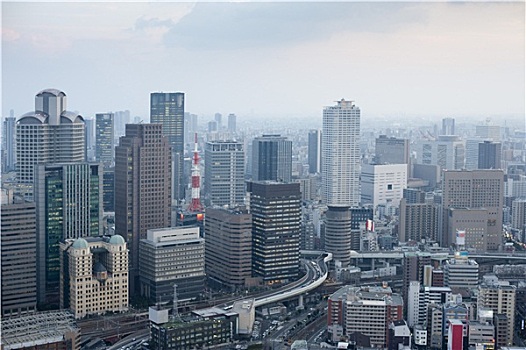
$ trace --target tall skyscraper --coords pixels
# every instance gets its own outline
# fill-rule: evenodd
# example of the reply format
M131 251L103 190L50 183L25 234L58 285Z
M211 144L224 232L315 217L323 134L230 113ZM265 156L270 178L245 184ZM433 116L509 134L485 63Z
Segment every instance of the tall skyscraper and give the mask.
M35 164L54 163L81 162L85 161L85 125L83 117L75 113L66 110L67 99L64 92L54 89L47 89L38 93L35 98L35 111L27 113L18 119L16 128L17 146L17 174L19 183L33 185L33 173Z
M231 133L236 133L237 125L237 118L235 114L229 114L228 117L228 131Z
M93 119L85 119L85 129L86 151L86 160L89 161L93 160L95 148L96 146L95 131L95 120Z
M392 137L388 137L385 135L380 135L375 142L375 164L409 164L410 159L409 144L409 140Z
M243 204L245 195L245 186L244 171L245 163L243 143L234 141L212 141L206 143L205 152L205 174L204 178L205 196L205 202L211 206L215 205L222 206L234 206Z
M484 142L479 143L478 154L478 169L502 169L501 162L501 143L499 142L484 141Z
M479 144L485 140L481 138L472 137L465 139L465 170L474 170L478 169L479 146Z
M16 131L16 118L13 116L5 118L3 123L2 148L5 152L5 163L2 171L14 171L16 162L16 139L15 135Z
M102 113L100 114L96 114L96 160L101 163L103 163L104 167L110 167L114 165L114 113Z
M443 118L442 121L442 127L440 136L441 135L456 135L455 132L455 119L453 118Z
M351 212L349 206L339 205L334 206L328 206L325 222L325 251L333 254L333 261L335 265L339 263L341 268L347 268L350 263L351 257Z
M170 146L167 138L163 136L162 125L158 124L127 124L126 129L126 135L121 137L115 151L115 233L121 235L126 239L130 252L130 288L133 292L138 284L137 276L138 272L138 252L140 239L145 239L148 229L171 227L171 190L172 182L171 155Z
M214 117L214 121L217 123L217 130L220 131L222 130L222 114L220 113L215 113Z
M501 137L500 132L500 126L496 125L491 125L487 124L485 125L478 125L477 124L475 133L477 137L478 136L487 140L491 140L495 142L499 142Z
M173 199L180 200L185 199L185 189L187 181L184 175L184 110L185 94L181 92L169 93L156 92L151 94L150 113L150 122L153 124L162 124L162 129L163 135L167 137L169 144L172 149L173 173L173 183L172 187L173 193Z
M1 308L1 316L18 315L35 311L37 302L36 265L36 231L35 204L18 198L14 198L10 192L2 189L1 197L1 228L0 232L1 238Z
M308 136L308 157L309 173L313 174L321 172L321 130L310 130Z
M63 164L38 164L35 168L35 179L34 196L37 210L36 214L37 222L37 280L38 302L54 306L58 305L60 272L59 244L62 240L82 237L99 236L103 233L102 216L103 205L102 198L102 187L103 181L102 168L99 164L79 163L67 163Z
M358 206L360 199L360 189L359 185L360 169L360 150L359 146L360 128L360 110L353 102L342 99L335 106L325 107L323 113L322 148L322 195L323 201L327 204L342 204L352 206Z
M449 170L443 172L442 225L442 246L448 247L455 242L456 232L449 232L449 226L450 213L449 209L454 208L484 208L488 210L487 220L488 224L487 235L487 244L488 250L497 250L502 243L503 200L504 175L502 170L475 170L471 171Z
M114 116L115 136L118 137L123 136L125 133L125 125L131 123L131 118L129 109L124 111L118 111L114 112Z
M262 137L258 137L253 140L253 148L252 167L253 165L252 177L254 181L261 181L268 180L282 182L290 182L292 179L292 141L287 140L287 138L280 135L263 135Z
M301 195L298 183L282 183L266 181L260 182L249 182L248 187L250 194L250 208L252 216L253 266L253 275L261 277L264 283L287 283L297 278L299 271L299 244L301 217Z
M252 215L245 210L235 209L231 210L207 208L205 226L206 241L205 245L206 273L212 284L217 284L228 287L232 290L239 288L243 288L252 275Z

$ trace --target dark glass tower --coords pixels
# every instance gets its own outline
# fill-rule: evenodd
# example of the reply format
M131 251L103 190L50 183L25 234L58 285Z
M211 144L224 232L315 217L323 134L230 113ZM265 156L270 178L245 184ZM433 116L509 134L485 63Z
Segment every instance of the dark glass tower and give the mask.
M36 206L37 230L37 281L38 303L45 303L47 307L58 307L59 301L60 267L60 251L59 244L61 240L83 237L98 236L102 234L102 211L103 207L102 194L102 168L99 164L79 163L68 163L64 164L40 164L35 166L35 190L34 194Z
M253 140L253 170L252 172L253 180L258 181L268 180L282 182L290 182L292 178L292 141L287 140L287 138L279 135L264 135Z
M479 143L478 154L478 169L501 169L501 143L488 141L483 142Z
M266 284L278 283L286 283L296 279L299 271L299 245L301 214L301 196L299 183L282 183L266 181L260 182L249 182L247 191L251 193L250 200L250 205L252 217L253 265L254 276L261 277Z
M169 93L157 92L151 93L150 114L150 122L153 124L162 124L162 134L167 137L169 144L172 149L173 171L173 198L179 200L184 199L186 183L184 175L184 107L185 95L181 92Z
M102 113L100 114L96 114L96 160L101 163L103 163L104 167L111 167L114 163L114 113Z
M308 157L309 173L313 174L321 172L321 130L310 130L308 136Z

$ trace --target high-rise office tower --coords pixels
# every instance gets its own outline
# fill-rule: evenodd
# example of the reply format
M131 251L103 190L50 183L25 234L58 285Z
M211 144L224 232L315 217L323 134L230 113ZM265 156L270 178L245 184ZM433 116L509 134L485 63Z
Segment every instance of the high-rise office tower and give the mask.
M102 193L103 177L102 168L99 164L79 163L67 163L63 164L39 164L35 166L35 177L34 196L36 205L37 231L37 282L38 302L58 306L60 271L60 264L59 257L60 251L59 244L61 240L83 237L98 236L103 233L102 216L103 208Z
M333 254L333 261L335 265L339 264L341 268L347 268L350 263L351 255L351 212L349 207L344 205L337 205L333 206L329 205L326 213L325 226L325 251Z
M226 210L224 209L214 209L208 208L206 211L205 232L206 236L205 248L206 268L206 273L212 284L217 284L228 287L232 290L244 287L252 272L252 215L245 210L239 209Z
M47 89L38 93L35 98L35 111L27 113L18 119L16 128L17 160L17 175L19 183L33 185L33 173L35 164L54 163L81 162L85 161L85 125L83 117L75 113L66 110L66 96L64 92L54 89Z
M108 212L114 212L115 210L115 167L104 167L103 172L103 211Z
M181 92L167 93L158 92L156 93L151 93L150 114L150 122L153 124L162 124L163 135L167 137L169 144L172 149L173 173L173 183L172 187L173 193L173 199L180 201L185 198L185 189L187 181L184 175L184 110L185 94Z
M375 142L375 164L409 164L410 160L409 143L409 139L404 139L392 137L388 137L385 135L380 135Z
M171 155L170 146L167 138L163 136L163 127L159 124L127 124L126 129L126 135L120 138L119 143L115 150L115 233L121 235L126 239L130 253L130 288L133 292L137 286L136 282L138 271L138 252L140 239L146 238L148 229L169 227L171 223L171 204L172 182Z
M131 123L131 118L129 109L124 111L118 111L114 112L114 116L115 136L118 137L123 136L125 133L125 125Z
M287 138L280 135L264 135L261 137L256 137L253 141L252 156L252 177L254 181L260 181L269 180L281 182L290 182L292 179L292 141L287 140Z
M252 216L253 266L253 276L261 277L264 283L284 283L289 282L297 278L299 270L299 244L301 217L301 195L298 183L282 183L266 181L262 182L248 182L248 189L250 196L250 208Z
M455 119L453 118L443 118L442 121L442 127L440 136L441 135L456 135L455 132Z
M496 142L500 141L501 136L500 133L500 126L496 125L491 125L488 124L484 125L477 125L476 128L475 134L479 137Z
M96 143L95 134L95 120L93 119L85 119L85 129L86 151L86 160L88 161L93 160Z
M96 160L101 163L103 163L104 167L110 167L114 165L114 113L102 113L100 114L96 114Z
M327 204L342 204L352 206L358 206L360 199L360 188L359 184L360 170L360 150L359 146L360 128L360 110L353 102L342 99L335 106L325 107L323 113L322 146L322 195L323 201Z
M488 211L487 220L488 224L487 235L487 244L488 250L497 250L502 243L502 222L504 175L502 170L475 170L471 171L449 170L443 172L442 225L442 246L448 247L455 242L456 232L449 232L449 225L450 213L449 209L454 208L484 208Z
M208 131L209 133L213 133L218 131L218 126L216 121L209 121L207 125L208 125Z
M3 167L3 171L11 171L15 170L16 158L16 139L15 135L16 131L16 118L13 116L5 118L3 123L2 148L5 152L5 163Z
M1 316L18 315L35 311L37 302L36 277L36 230L35 207L34 202L27 202L20 198L14 198L11 192L2 189L1 197L1 228L0 232L1 238L1 311Z
M204 178L205 196L205 202L211 206L217 205L218 206L234 206L243 204L245 195L245 181L244 177L245 173L245 162L243 146L242 142L230 141L212 141L206 143L205 152L205 174Z
M308 159L309 173L313 174L321 172L321 130L318 129L314 130L310 130L308 136Z
M465 140L465 170L475 170L479 168L478 160L479 154L479 143L485 141L481 138L472 137Z
M220 131L221 131L222 127L222 114L220 113L215 113L214 118L214 120L217 124L217 130Z
M237 118L235 114L229 114L228 117L228 131L231 133L236 133L237 123Z
M479 143L478 154L478 169L502 169L501 162L501 143L499 142L484 141L484 142Z

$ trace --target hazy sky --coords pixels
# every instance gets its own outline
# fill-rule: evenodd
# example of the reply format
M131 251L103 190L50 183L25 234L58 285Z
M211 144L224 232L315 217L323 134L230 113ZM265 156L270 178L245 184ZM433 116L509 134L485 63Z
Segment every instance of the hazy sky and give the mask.
M149 93L156 91L181 91L186 93L186 110L205 117L217 112L262 118L295 117L321 118L322 108L342 98L355 100L364 117L436 116L442 117L515 115L525 117L525 2L492 3L358 2L319 3L247 2L186 3L178 2L32 2L2 2L2 115L6 116L12 108L17 116L34 109L34 94L45 88L58 88L68 94L68 109L78 111L87 118L101 112L129 109L133 115L149 118Z

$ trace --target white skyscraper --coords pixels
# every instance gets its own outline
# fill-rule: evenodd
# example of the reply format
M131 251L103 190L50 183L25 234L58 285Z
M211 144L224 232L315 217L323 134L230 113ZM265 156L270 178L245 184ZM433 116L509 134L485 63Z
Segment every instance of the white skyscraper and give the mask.
M322 191L323 201L328 205L343 204L351 206L358 206L360 199L360 189L359 185L360 167L360 151L359 147L360 127L360 109L354 105L353 101L348 101L341 99L335 106L325 107L323 113L322 150Z

